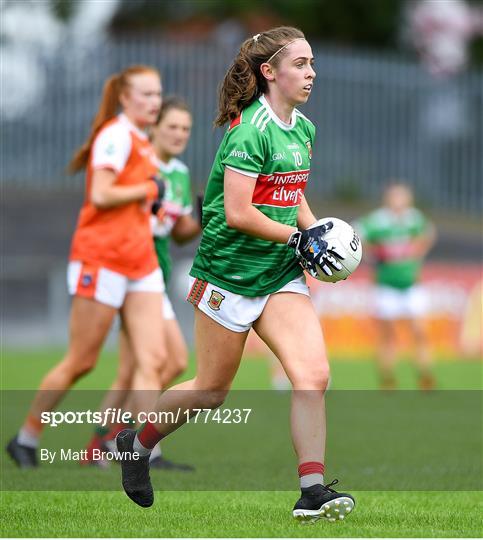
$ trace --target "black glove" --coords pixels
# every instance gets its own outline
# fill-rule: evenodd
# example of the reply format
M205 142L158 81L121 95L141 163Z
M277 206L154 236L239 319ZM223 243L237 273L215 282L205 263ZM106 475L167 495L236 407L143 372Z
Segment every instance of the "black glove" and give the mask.
M293 248L301 266L313 277L317 279L318 275L316 264L327 276L332 276L334 270L341 270L342 266L337 259L343 260L345 256L339 252L335 246L329 244L322 238L329 230L333 228L333 223L331 221L308 229L295 231L290 237L287 243L288 246Z
M166 183L164 179L160 176L153 176L149 179L155 183L158 190L158 194L156 199L152 202L151 210L152 214L157 215L162 206L162 202L166 191Z

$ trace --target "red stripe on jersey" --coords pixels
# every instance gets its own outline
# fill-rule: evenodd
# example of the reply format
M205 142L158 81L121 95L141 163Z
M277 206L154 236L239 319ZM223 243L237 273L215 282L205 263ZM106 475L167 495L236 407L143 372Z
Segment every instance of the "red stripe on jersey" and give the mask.
M415 257L414 252L415 252L413 240L409 239L395 239L395 238L389 241L372 246L371 249L378 260L386 262L391 261L395 261L413 258Z
M258 177L252 199L252 204L257 204L284 207L292 207L299 206L305 189L310 172L309 170L302 170L283 173L273 173L269 175L260 174Z
M230 124L229 129L233 129L233 128L241 123L241 113L240 115L232 120Z
M299 465L298 470L299 477L305 476L311 474L323 474L325 469L324 464L320 462L306 462Z

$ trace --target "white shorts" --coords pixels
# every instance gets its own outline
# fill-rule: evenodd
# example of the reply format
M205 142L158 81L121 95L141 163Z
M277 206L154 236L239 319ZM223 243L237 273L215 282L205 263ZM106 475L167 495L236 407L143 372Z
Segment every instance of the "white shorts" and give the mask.
M309 296L309 291L304 275L293 280L274 293L257 297L249 297L233 293L203 280L189 276L189 292L187 300L211 318L223 326L235 332L243 332L248 331L260 316L270 296L282 292L290 292L302 294Z
M130 292L156 292L163 293L165 289L163 277L160 268L158 268L146 276L137 280L130 279L124 275L102 267L96 267L91 265L87 265L79 261L72 261L68 263L67 278L68 290L70 295L93 299L99 302L116 308L120 308L124 301L126 294Z
M427 300L426 293L422 287L417 285L411 287L403 290L383 285L377 285L374 290L374 314L376 318L389 320L421 318L427 311Z
M170 300L166 292L163 295L163 318L166 320L172 320L176 319L176 316Z

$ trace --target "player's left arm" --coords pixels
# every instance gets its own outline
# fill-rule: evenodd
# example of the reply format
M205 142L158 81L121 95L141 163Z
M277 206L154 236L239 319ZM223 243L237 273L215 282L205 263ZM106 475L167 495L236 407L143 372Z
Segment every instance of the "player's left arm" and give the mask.
M171 236L174 241L179 245L183 245L189 242L198 236L201 232L201 227L198 221L194 219L191 215L181 215L177 220L171 232Z
M297 224L299 229L306 229L310 226L317 221L317 219L312 212L304 195L303 194L301 201L297 217Z

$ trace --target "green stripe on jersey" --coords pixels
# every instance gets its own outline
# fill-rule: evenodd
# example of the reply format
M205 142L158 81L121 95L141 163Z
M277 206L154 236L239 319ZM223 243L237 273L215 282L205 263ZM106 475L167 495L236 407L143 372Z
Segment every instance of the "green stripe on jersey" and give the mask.
M190 274L235 293L253 297L273 293L302 273L293 251L285 245L249 236L227 226L224 207L224 175L226 166L247 175L248 183L251 176L255 182L252 204L271 220L296 227L298 210L308 179L315 132L314 124L298 111L294 110L290 124L285 124L274 114L263 95L244 110L239 118L233 121L218 150L208 181L203 208L203 235Z

